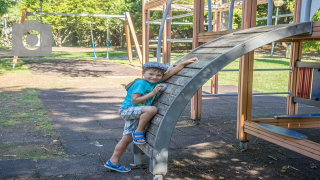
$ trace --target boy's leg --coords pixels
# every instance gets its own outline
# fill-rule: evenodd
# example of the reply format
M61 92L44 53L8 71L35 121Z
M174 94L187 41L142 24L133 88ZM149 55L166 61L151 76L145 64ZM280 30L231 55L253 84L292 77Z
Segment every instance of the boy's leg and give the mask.
M157 107L153 106L144 106L142 109L141 115L139 121L138 128L137 126L136 132L144 132L144 129L146 125L152 118L157 112Z
M132 142L132 136L131 134L127 134L122 137L122 138L118 143L115 148L114 152L111 158L110 159L111 163L115 165L120 163L119 162L120 158L126 149L128 145Z

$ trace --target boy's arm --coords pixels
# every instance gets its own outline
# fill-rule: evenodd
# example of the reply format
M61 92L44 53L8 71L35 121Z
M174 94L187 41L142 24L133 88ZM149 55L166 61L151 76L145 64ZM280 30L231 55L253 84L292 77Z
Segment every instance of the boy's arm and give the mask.
M133 93L131 97L131 100L133 104L138 104L147 100L151 98L155 95L160 91L162 87L161 84L158 84L152 91L145 95L143 97L142 94L137 93Z
M172 68L165 74L164 75L162 79L162 81L164 81L168 79L172 76L174 75L184 68L184 66L185 66L192 63L197 60L199 60L196 57L194 58L192 58L183 62Z

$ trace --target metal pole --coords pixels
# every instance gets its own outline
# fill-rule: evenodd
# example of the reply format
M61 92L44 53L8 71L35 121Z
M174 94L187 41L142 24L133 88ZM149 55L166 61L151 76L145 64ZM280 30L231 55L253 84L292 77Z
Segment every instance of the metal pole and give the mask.
M99 17L114 18L120 18L124 19L126 17L123 15L111 15L95 14L83 14L67 13L53 13L37 12L27 12L27 16L30 16L35 14L50 15L57 15L72 16L82 16L95 17Z
M109 44L109 29L108 31L109 18L107 18L107 53L106 58L109 59L109 50L108 52Z
M276 10L275 24L276 26L277 24L278 18L278 14L279 8L278 6ZM274 44L276 43L272 42L271 56L273 56L274 50Z
M161 24L158 37L157 52L157 63L158 61L160 64L161 59L160 61L161 51L161 41L163 33L164 25L164 24L166 20L170 5L171 5L172 0L168 0L166 8L162 18ZM164 43L166 43L165 41Z
M272 20L273 6L273 1L272 0L268 0L268 12L267 21L267 25L272 25Z
M6 40L7 44L6 42L7 48L9 44L8 37L7 28L6 17L4 18L5 30Z
M40 24L42 24L42 0L40 0Z
M232 28L233 23L233 19L234 5L234 0L231 0L231 2L229 12L229 30L233 29Z
M311 7L312 0L307 0L306 4L305 17L304 22L309 22L310 21L310 17Z
M208 32L212 32L212 13L211 0L208 0Z

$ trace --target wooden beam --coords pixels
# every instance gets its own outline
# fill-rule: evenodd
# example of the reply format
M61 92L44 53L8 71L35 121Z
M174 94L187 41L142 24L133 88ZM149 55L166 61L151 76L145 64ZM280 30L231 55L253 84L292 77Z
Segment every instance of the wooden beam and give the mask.
M296 66L296 62L297 60L301 60L302 54L302 42L292 42L291 45L290 65L291 68L292 66L292 71L289 76L288 88L291 93L291 94L287 99L287 114L289 115L298 114L298 103L294 103L293 101L293 97L298 95L297 94L298 74L298 69ZM293 22L295 23L299 22L300 18L301 6L301 0L296 0L295 3L295 7L294 11Z
M238 90L237 125L237 138L242 141L248 141L251 135L244 132L244 124L245 120L251 120L252 100L252 91L253 73L254 51L251 51L240 58L239 71L239 83ZM257 0L249 0L243 1L242 16L243 21L242 22L242 29L247 29L253 27L255 27L256 23Z
M307 140L300 140L288 137L271 132L259 127L257 124L252 122L246 121L244 125L244 130L245 132L253 135L260 138L278 145L286 148L304 155L317 160L320 161L320 144Z
M27 13L27 8L24 8L22 12L21 23L19 24L23 24L25 21ZM14 67L17 62L18 58L18 56L14 56L13 59L13 65Z
M128 22L129 26L130 27L132 36L134 41L135 47L137 51L137 54L139 58L140 63L142 64L142 54L140 48L139 41L138 43L137 37L135 33L134 27L132 22L131 17L128 11L127 13L126 11L125 15Z
M143 0L142 3L142 64L144 64L148 62L149 60L149 24L145 23L148 21L149 21L150 15L149 10L147 10L145 5L147 0Z
M167 42L167 38L171 39L171 19L170 19L166 21L164 25L163 38L162 48L163 62L164 64L168 64L170 65L171 43L172 42ZM171 9L171 5L169 8L168 14L171 18L172 13ZM163 12L164 12L167 5L168 4L164 4L163 7Z
M304 128L319 128L320 124L320 118L302 118L280 119L270 118L266 118L264 119L253 119L250 121L257 123L264 123L273 125L278 126L289 129Z
M308 41L319 41L320 39L320 21L316 22L313 22L313 30L311 35L302 35L287 37L287 38L276 41L277 42L289 42ZM242 29L235 29L233 30L229 30L210 32L203 32L198 34L198 42L208 42L212 40L231 33L238 31Z
M297 84L299 83L298 80L298 69L296 66L296 61L301 59L302 55L302 42L293 42L291 46L291 47L290 66L292 67L292 71L289 75L289 79L288 88L291 92L291 94L287 99L287 114L289 115L298 114L298 103L294 103L293 101L293 97L296 96L297 96Z
M192 46L194 50L196 48L200 45L198 41L197 34L204 31L204 0L195 0L194 3L194 7L193 26L193 42ZM200 120L201 118L202 98L202 88L200 88L191 99L191 119L196 120Z
M125 25L126 41L127 45L128 57L130 63L132 63L132 58L133 60L132 53L131 40L130 35L128 22L126 21L125 20Z

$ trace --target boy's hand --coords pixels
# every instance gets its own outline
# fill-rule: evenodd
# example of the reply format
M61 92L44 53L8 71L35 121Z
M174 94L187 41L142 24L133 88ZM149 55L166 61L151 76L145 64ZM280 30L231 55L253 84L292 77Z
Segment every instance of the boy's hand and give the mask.
M182 64L185 66L186 65L193 63L197 60L199 59L195 57L190 59L189 59L181 63Z
M162 85L161 84L157 84L159 85L156 85L154 89L151 91L155 94L154 95L158 94L161 89L162 89Z

